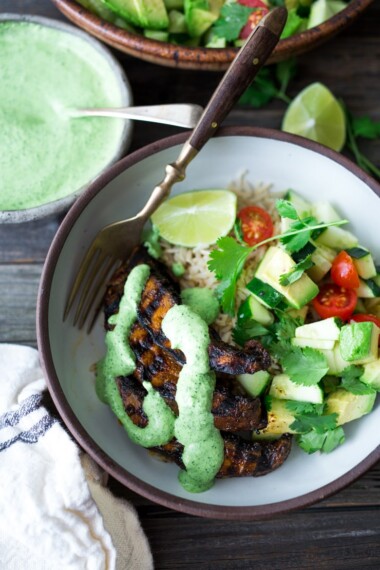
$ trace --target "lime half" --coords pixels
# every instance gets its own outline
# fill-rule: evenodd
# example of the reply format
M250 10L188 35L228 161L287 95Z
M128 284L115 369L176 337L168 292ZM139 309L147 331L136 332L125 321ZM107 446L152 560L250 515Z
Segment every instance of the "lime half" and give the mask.
M320 83L314 83L309 86L300 92L298 96L293 100L288 108L283 120L282 126L282 130L291 133L299 135L315 141L333 149L333 150L340 151L344 145L346 136L346 129L344 112L341 106L329 89Z
M174 197L164 202L152 216L152 222L158 229L162 237L172 244L188 247L205 246L215 243L218 237L227 235L234 223L236 216L236 195L230 191L215 189L187 192Z

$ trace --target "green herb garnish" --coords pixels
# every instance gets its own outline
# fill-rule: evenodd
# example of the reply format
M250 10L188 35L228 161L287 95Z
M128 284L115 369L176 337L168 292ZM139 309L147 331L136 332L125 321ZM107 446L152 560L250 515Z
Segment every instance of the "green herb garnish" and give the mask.
M255 10L251 8L235 2L224 5L221 10L219 19L213 24L212 31L215 36L226 39L228 41L236 40L239 36L242 29L247 22L250 14Z
M288 104L292 101L287 95L287 91L290 81L296 74L297 68L296 61L294 58L279 63L274 66L270 66L262 68L251 85L246 90L239 101L239 105L249 105L259 109L273 99L279 99Z
M371 387L359 380L363 373L365 369L361 366L350 365L343 370L342 374L341 387L347 391L353 394L358 395L371 394L375 391Z
M279 281L281 285L286 286L291 284L295 282L300 279L306 270L311 268L314 264L311 258L311 253L306 258L297 264L288 272L280 276Z
M327 373L329 368L325 356L319 351L315 349L307 347L303 348L293 346L288 354L284 355L281 363L284 370L289 376L293 382L307 386L316 385Z

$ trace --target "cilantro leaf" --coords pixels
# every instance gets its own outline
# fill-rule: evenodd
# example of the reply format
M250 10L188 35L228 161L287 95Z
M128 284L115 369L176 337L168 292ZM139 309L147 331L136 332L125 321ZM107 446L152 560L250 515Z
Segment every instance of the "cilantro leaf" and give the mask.
M302 415L307 414L322 415L324 408L324 404L313 404L308 402L304 402L292 400L288 400L286 403L286 408L295 415Z
M245 91L239 100L239 104L244 105L250 105L255 108L260 108L277 96L278 89L274 82L272 72L268 67L263 67L260 71L253 82Z
M362 117L352 118L352 127L353 133L355 137L361 137L369 139L375 139L380 137L380 121L373 121L369 116L364 116Z
M218 296L220 297L222 309L226 313L233 315L235 311L235 294L237 281L244 266L246 260L252 249L239 244L232 237L222 237L217 240L216 244L217 248L210 253L208 264L209 270L215 272L216 276L220 283L217 289Z
M327 453L331 451L344 442L345 436L343 429L340 426L334 429L329 430L323 433L319 433L314 430L301 435L297 436L297 443L304 451L310 454L320 450Z
M278 212L281 217L289 218L293 220L299 220L299 216L294 206L290 201L282 199L278 199L275 205Z
M248 319L242 323L238 323L235 327L232 332L234 341L239 345L244 346L245 342L253 338L258 337L264 336L268 334L268 329L256 321L252 319Z
M362 382L358 379L363 375L364 370L362 366L351 365L347 367L343 370L342 375L341 387L347 391L357 395L371 394L374 392L373 388Z
M278 321L275 325L275 333L278 340L282 343L287 345L289 348L291 339L295 336L295 329L302 324L301 319L292 317L284 313L276 313Z
M282 358L282 365L284 370L290 377L293 382L308 386L316 384L328 373L328 367L326 357L319 351L315 349L307 347L302 349L298 347L292 347L291 351Z
M253 11L253 9L235 2L224 5L221 10L219 19L214 24L212 30L214 34L218 37L224 38L228 41L232 41L237 39L242 29L247 22L250 15Z
M297 415L295 420L289 427L293 430L299 433L306 433L313 430L320 434L324 433L326 431L331 429L335 429L336 425L337 413L326 415L317 415L313 414L301 415Z
M300 279L306 270L310 268L314 265L313 261L311 259L311 253L305 259L294 266L290 271L286 273L281 275L279 280L280 284L286 286L291 284L295 282Z
M294 221L291 225L288 231L283 234L280 239L281 243L284 245L286 250L290 253L296 252L303 248L310 239L311 235L311 230L306 227L303 221ZM297 231L300 233L293 234L293 232Z

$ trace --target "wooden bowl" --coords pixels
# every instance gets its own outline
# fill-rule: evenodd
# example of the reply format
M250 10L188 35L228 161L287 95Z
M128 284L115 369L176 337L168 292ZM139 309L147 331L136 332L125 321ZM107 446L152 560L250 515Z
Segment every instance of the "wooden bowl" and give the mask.
M149 39L141 35L131 33L100 18L84 8L73 0L52 0L58 9L68 18L77 25L114 48L130 55L152 63L177 68L213 71L221 71L227 69L239 49L231 47L223 48L187 47ZM347 27L371 4L374 0L352 0L345 9L319 26L280 41L268 62L273 63L295 56L315 48Z

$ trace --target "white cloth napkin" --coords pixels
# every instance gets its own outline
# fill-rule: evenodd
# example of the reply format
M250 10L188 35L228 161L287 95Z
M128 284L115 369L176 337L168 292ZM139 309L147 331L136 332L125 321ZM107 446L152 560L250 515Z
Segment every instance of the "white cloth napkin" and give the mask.
M105 474L86 454L81 455L79 449L56 419L51 416L41 404L42 392L46 387L39 364L37 351L29 347L0 344L0 570L149 570L153 568L153 561L147 540L139 523L136 512L128 502L114 497L102 484Z

